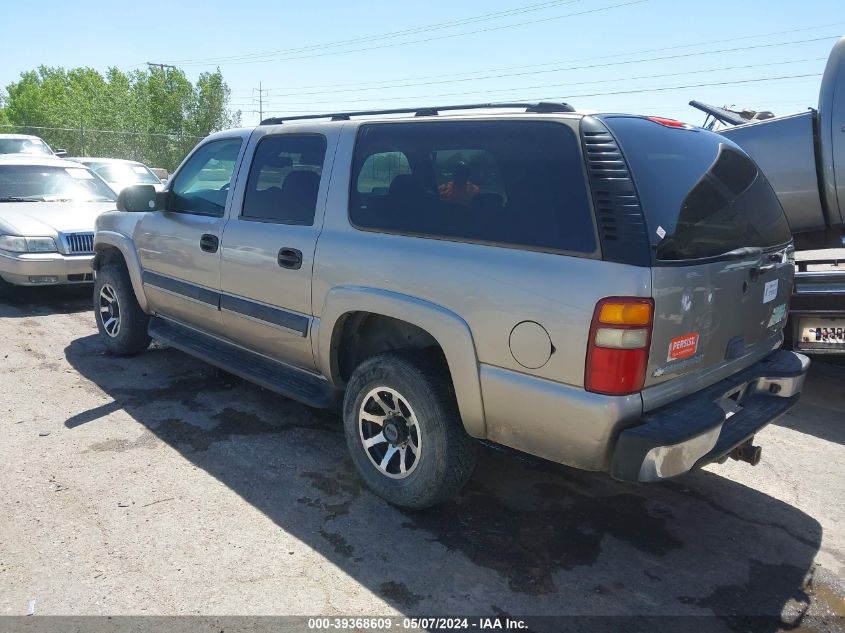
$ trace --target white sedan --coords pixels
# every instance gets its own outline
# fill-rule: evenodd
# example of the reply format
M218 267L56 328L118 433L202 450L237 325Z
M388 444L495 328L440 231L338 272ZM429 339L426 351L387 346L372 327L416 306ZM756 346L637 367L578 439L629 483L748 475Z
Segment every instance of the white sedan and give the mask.
M131 185L146 184L153 185L157 191L163 190L164 186L159 178L145 165L141 162L121 159L82 157L74 157L69 159L87 166L108 183L110 187L118 193L124 188Z

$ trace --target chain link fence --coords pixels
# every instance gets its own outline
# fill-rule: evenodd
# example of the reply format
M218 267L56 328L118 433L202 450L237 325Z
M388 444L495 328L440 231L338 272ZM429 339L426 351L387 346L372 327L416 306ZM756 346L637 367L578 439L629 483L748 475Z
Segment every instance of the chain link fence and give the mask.
M171 173L202 137L191 135L108 130L79 127L59 127L0 125L0 133L30 134L40 137L54 149L66 149L69 157L81 157L85 156L128 159L142 162L151 167L167 169Z

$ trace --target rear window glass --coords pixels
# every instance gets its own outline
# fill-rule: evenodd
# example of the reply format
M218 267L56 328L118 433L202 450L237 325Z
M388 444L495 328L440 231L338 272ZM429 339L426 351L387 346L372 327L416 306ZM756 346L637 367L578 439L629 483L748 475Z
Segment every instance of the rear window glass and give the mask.
M609 117L605 121L619 141L634 178L657 260L667 261L690 260L718 256L743 247L770 247L788 243L791 233L781 206L769 183L745 153L729 140L704 131L672 129L644 119L627 117Z
M440 122L386 123L361 126L356 145L350 201L350 219L357 227L381 231L456 240L518 246L542 250L593 253L596 249L596 238L577 138L570 128L560 123L537 121L444 121Z

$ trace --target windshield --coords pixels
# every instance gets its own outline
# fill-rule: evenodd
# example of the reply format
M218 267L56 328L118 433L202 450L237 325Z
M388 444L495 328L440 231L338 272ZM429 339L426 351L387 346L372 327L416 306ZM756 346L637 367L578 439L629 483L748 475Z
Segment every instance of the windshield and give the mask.
M131 184L160 184L160 180L145 166L139 163L135 164L131 163L114 163L112 164L101 164L93 165L93 168L96 173L109 183L122 184L126 185Z
M32 139L24 138L0 138L0 154L11 154L20 153L52 156L54 152L40 139L36 138Z
M16 200L57 201L61 200L82 201L114 201L116 197L115 193L99 178L88 169L83 167L38 166L34 165L0 165L0 201L9 199Z
M702 130L674 129L642 118L624 117L608 117L607 122L619 140L634 177L648 227L651 243L658 261L679 261L715 257L748 248L768 248L788 243L792 236L780 203L768 182L751 159L738 147L724 137Z

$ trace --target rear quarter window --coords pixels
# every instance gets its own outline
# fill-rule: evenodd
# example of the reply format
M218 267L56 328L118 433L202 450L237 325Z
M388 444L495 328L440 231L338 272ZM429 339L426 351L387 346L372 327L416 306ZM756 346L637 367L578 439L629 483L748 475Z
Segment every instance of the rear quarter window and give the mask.
M349 210L351 223L361 229L540 250L592 254L597 250L597 241L577 135L570 127L553 121L453 121L368 124L359 129L354 158Z
M632 173L648 228L649 237L657 261L680 261L715 257L740 248L749 247L770 248L790 242L792 236L780 203L765 177L750 158L737 146L726 138L703 130L670 128L642 118L626 117L608 117L605 121L618 141Z

